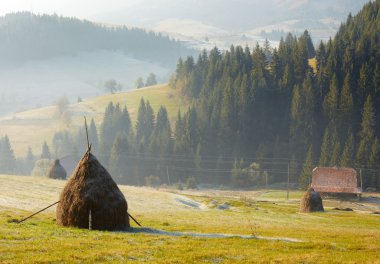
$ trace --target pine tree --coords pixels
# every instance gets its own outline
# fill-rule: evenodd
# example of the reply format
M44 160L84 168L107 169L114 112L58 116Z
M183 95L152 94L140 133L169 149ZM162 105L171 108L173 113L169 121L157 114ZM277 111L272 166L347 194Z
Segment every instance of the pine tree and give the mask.
M6 135L0 139L0 167L1 173L8 174L14 174L16 171L16 159L14 155L13 149L12 149L10 141L7 135Z
M127 135L132 136L132 124L131 120L127 107L125 106L122 111L120 118L120 132L124 133Z
M137 116L136 131L136 141L139 142L144 138L144 136L146 128L146 109L145 102L143 98L141 98L140 102Z
M98 148L99 144L98 135L97 129L93 118L92 118L90 123L89 132L89 140L92 145L92 148L93 152L96 152Z
M333 134L330 141L331 147L331 157L329 162L330 166L338 166L340 162L340 144L338 136L336 130L333 133Z
M116 136L117 131L115 128L114 119L115 111L115 107L114 105L111 101L107 106L103 117L103 121L100 128L99 152L99 157L104 164L108 164L107 163L109 159L109 154ZM78 150L80 151L80 147Z
M151 106L149 101L147 101L146 104L145 121L146 127L144 135L146 141L149 145L149 140L154 130L155 124L155 119L154 112Z
M352 94L351 89L351 78L349 73L348 72L345 78L339 100L339 112L338 110L339 116L338 121L340 134L346 134L347 128L347 123L350 127L354 120L353 116L354 114L354 106Z
M109 161L111 173L114 176L118 183L123 184L128 183L128 162L127 158L129 154L130 149L127 136L124 134L118 134L114 142L111 152L110 161Z
M354 142L354 137L352 133L352 131L349 131L345 146L343 150L342 156L340 162L340 166L343 167L349 167L353 166L353 160L355 147Z
M336 75L334 75L332 81L331 80L329 91L325 98L324 97L323 106L324 113L326 120L326 122L329 126L329 128L334 128L336 127L337 119L338 100L339 98L338 83Z
M148 77L147 78L145 85L146 86L150 86L155 85L157 84L156 75L154 73L150 73ZM137 88L139 88L138 86Z
M25 162L25 171L27 175L30 175L32 170L34 166L35 161L35 157L30 146L28 146L27 155L26 153Z
M361 130L359 134L360 135L360 139L357 152L356 158L356 162L357 166L364 166L368 165L368 162L370 158L371 146L372 143L375 142L375 114L373 108L372 97L369 95L364 105L362 115Z
M321 147L321 150L319 162L319 166L320 166L324 167L329 165L330 161L330 144L329 131L326 127L325 131Z
M152 141L152 148L153 152L160 153L158 154L163 155L171 153L172 151L173 146L172 141L170 123L168 117L167 111L165 107L161 106L157 114L156 122L154 130L151 141Z
M42 148L41 155L41 159L51 159L51 154L48 146L46 141L44 141Z
M310 145L307 152L306 157L302 172L299 178L299 187L304 190L306 190L310 184L311 182L311 175L313 168L313 154L312 145Z

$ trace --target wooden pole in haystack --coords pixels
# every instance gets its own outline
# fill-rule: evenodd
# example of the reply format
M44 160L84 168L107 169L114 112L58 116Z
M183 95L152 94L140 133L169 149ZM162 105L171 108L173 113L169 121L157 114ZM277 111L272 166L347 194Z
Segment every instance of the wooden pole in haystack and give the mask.
M89 139L88 128L86 118L84 115L85 124L86 134L87 141L88 151L90 148L90 144Z

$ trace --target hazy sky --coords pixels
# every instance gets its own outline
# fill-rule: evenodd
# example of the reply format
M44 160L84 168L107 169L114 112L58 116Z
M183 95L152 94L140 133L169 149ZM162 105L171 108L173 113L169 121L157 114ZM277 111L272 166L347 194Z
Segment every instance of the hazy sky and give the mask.
M55 13L59 15L72 16L90 19L99 15L105 13L128 7L138 3L147 2L151 5L162 5L166 0L161 1L159 0L0 0L0 15L3 15L7 13L21 11L30 11L34 13L44 13L51 14ZM273 0L276 5L294 6L298 6L306 3L311 0ZM253 0L259 4L261 0ZM196 2L200 0L187 0L190 1Z
M31 11L35 13L47 13L49 14L56 13L59 15L80 17L81 18L90 18L100 13L105 12L111 11L122 7L124 8L134 4L142 0L0 0L0 15L3 15L7 13L19 11Z

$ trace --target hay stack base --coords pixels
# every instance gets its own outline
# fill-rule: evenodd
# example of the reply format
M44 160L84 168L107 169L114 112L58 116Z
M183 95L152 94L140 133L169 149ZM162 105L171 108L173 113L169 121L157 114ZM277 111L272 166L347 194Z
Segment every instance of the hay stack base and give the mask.
M54 162L53 166L50 169L47 175L48 178L55 179L66 179L67 175L67 173L63 166L61 165L59 160L57 158Z
M63 226L70 226L82 228L89 228L89 215L91 210L91 225L92 229L101 230L123 230L129 227L129 217L127 212L128 206L124 196L108 172L88 150L77 166L77 167L67 183L60 196L60 202L57 207L56 213L57 223Z
M313 188L309 188L305 193L301 201L301 212L306 212L304 213L313 212L323 212L324 210L323 206L322 199L319 193L314 190Z

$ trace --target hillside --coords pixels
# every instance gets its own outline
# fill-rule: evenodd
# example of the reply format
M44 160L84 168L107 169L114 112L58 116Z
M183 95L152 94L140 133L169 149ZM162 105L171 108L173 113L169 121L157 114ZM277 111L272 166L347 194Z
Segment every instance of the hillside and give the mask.
M300 35L305 29L309 30L315 42L318 43L322 40L327 40L335 34L341 22L350 13L356 13L367 0L332 0L312 1L290 0L285 1L273 0L264 1L260 0L242 0L236 1L220 0L198 1L194 0L190 1L165 0L158 3L152 0L139 0L124 7L122 3L118 8L92 16L95 21L108 21L113 23L140 26L153 29L160 32L164 32L184 41L187 45L210 49L216 45L221 49L228 49L232 44L253 47L257 42L262 43L266 36L277 45L281 36L285 36L288 31Z
M153 62L135 59L120 51L113 51L99 50L91 52L83 52L74 56L63 56L39 60L31 60L18 65L9 65L0 67L0 116L19 112L50 105L60 97L66 96L71 103L77 101L78 97L85 98L89 98L106 94L107 92L104 86L105 82L112 79L123 87L123 91L127 91L133 89L135 80L140 77L145 79L151 71L156 75L159 82L166 82L171 72L169 68Z
M90 21L53 15L38 15L27 12L19 12L0 17L0 37L3 41L0 44L0 55L2 59L1 63L18 63L36 59L38 60L62 56L72 56L82 52L90 52L98 50L121 51L137 59L149 60L164 64L172 65L179 56L190 53L188 49L184 48L180 43L156 33L150 32L137 28L128 28L124 26L107 27Z
M136 80L140 77L144 79L151 73L155 74L159 83L167 82L178 58L194 53L179 42L157 33L137 28L128 28L124 26L109 26L85 20L54 15L39 15L27 12L17 12L0 17L0 85L0 116L26 110L49 105L62 96L66 96L72 102L76 101L78 97L87 98L105 94L104 83L109 80L116 80L122 87L124 91L132 89Z
M185 110L188 106L180 98L177 92L165 84L114 94L110 94L87 99L82 102L71 104L68 109L72 117L72 121L69 130L75 131L78 127L83 126L83 115L89 119L94 118L95 122L99 126L102 121L103 116L106 106L111 102L127 106L134 125L137 115L137 111L141 98L149 100L156 113L161 105L165 105L169 114L170 120L174 123L177 114L179 109ZM50 142L55 132L68 129L60 120L54 117L56 112L56 106L50 106L27 111L21 112L0 118L0 135L8 134L16 156L20 157L25 155L29 144L35 154L40 153L42 144L44 140Z
M198 171L186 167L184 174L198 174L198 179L229 183L234 181L237 186L257 185L263 182L263 173L267 173L271 181L285 181L289 170L290 181L296 182L302 187L307 187L312 169L316 166L352 167L362 171L364 187L380 188L379 166L380 158L380 57L379 50L380 1L371 1L356 15L349 15L334 38L327 42L322 42L315 50L310 33L306 31L299 37L289 34L280 41L279 47L272 50L266 46L253 48L238 46L232 46L226 51L215 48L197 57L189 57L178 62L174 84L190 101L194 102L193 107L185 115L191 116L191 126L183 129L188 134L178 133L174 144L187 146L178 150L176 154L190 156L198 167ZM247 175L246 170L257 163L258 176ZM203 157L208 157L207 162L202 162Z

